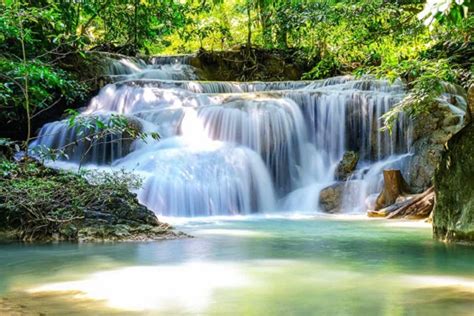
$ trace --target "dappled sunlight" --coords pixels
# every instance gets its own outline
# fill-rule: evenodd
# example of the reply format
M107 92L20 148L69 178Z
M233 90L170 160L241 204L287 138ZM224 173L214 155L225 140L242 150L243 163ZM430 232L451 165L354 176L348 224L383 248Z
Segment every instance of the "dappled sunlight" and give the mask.
M344 263L329 264L319 260L271 259L247 260L240 263L220 262L192 262L162 266L141 266L121 268L114 270L94 273L81 280L68 282L49 283L33 287L27 290L27 294L51 300L56 295L67 301L71 308L80 306L89 299L116 311L172 313L212 313L232 309L234 313L244 313L250 309L253 314L271 314L277 311L281 304L294 304L296 299L303 299L304 305L328 314L347 309L356 314L363 314L360 303L373 308L366 309L373 312L381 309L391 313L397 310L419 309L423 306L433 308L439 305L440 293L436 293L436 301L430 301L426 295L438 288L449 288L451 295L458 293L474 293L474 278L443 275L420 276L386 271L374 271L368 275L365 269L354 269ZM460 297L460 310L465 312L466 305L473 301L464 295ZM343 305L327 304L328 295L332 296L331 302L336 298ZM311 295L309 299L300 295Z
M220 289L246 287L252 284L251 280L242 271L240 265L228 263L219 264L204 262L191 262L183 264L176 264L172 266L158 266L152 267L138 266L103 272L99 272L79 281L54 283L42 285L28 290L30 294L53 292L74 292L73 296L78 299L90 299L102 301L111 308L135 311L178 309L194 313L203 311L212 303L215 292Z
M413 309L421 311L427 308L443 311L454 306L463 316L472 302L473 284L470 248L452 248L447 259L445 247L434 242L424 228L416 227L404 230L384 225L388 220L362 220L360 216L335 217L298 214L260 215L227 216L175 219L176 228L191 234L194 238L161 242L96 245L83 245L62 250L49 246L34 254L32 261L22 262L14 253L5 259L7 272L15 269L9 282L23 302L29 306L43 306L39 311L75 311L87 307L91 311L106 314L120 313L126 314L224 314L228 312L244 315L303 314L316 310L323 315L346 314L363 315L404 313ZM42 270L43 276L32 277L31 271ZM55 257L69 249L63 261ZM436 291L436 300L431 300L430 294ZM421 266L425 275L418 275ZM71 270L80 272L68 274Z
M138 72L144 70L141 68L135 63L131 60L126 58L123 58L118 61L126 67L134 71Z
M387 227L402 228L431 228L432 226L433 225L425 220L385 220L383 224L383 225Z
M424 288L428 288L449 287L471 292L474 296L474 273L471 278L466 277L462 277L443 275L411 275L402 277L405 283L409 286L419 287Z
M202 229L194 232L195 235L207 235L228 236L249 237L269 237L272 235L271 234L263 232L249 230L235 229Z
M204 130L204 124L202 120L198 115L197 109L186 109L184 118L181 124L181 132L183 136L192 146L199 147L203 146L205 147L209 145L212 141L206 134Z

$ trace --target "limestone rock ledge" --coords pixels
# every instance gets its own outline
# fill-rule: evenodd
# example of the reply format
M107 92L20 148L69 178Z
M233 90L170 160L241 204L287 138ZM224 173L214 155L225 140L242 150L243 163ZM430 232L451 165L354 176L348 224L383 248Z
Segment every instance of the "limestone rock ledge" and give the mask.
M422 192L431 186L434 173L436 168L440 162L446 142L462 128L465 123L464 119L466 106L465 104L456 106L440 102L440 104L435 105L430 113L423 114L414 122L412 152L415 154L410 158L409 165L407 172L407 180L413 191L418 193Z
M435 174L434 181L436 197L436 203L433 218L433 229L434 237L440 240L451 242L457 242L474 243L474 131L474 123L470 123L448 141L446 148Z

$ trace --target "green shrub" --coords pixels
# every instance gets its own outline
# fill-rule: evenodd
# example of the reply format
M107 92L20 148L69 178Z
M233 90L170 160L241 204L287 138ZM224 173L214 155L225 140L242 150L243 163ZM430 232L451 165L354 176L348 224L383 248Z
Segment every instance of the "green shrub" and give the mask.
M3 161L0 164L1 179L0 184L0 223L4 228L17 230L18 238L25 240L47 239L57 233L61 239L75 239L74 235L82 225L88 213L99 212L103 214L119 215L124 212L133 220L133 212L143 208L136 200L135 196L128 191L137 188L141 185L141 179L130 173L119 171L110 173L102 172L84 171L80 174L63 171L57 171L43 166L35 162L14 163Z

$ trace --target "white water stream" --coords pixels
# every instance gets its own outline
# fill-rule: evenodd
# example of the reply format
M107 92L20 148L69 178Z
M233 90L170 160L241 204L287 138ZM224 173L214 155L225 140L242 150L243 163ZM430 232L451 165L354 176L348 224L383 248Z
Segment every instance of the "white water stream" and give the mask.
M140 201L160 215L181 217L244 214L281 211L317 212L319 191L334 182L334 170L346 150L354 150L360 154L359 168L353 177L355 181L345 189L344 212L364 212L366 198L380 190L382 169L389 167L402 168L411 144L411 123L401 117L391 133L379 131L382 126L380 117L404 97L404 86L399 82L391 83L381 80L339 77L316 81L263 82L213 82L199 81L192 66L180 63L177 58L156 58L148 65L141 61L123 60L112 63L109 71L118 82L104 87L84 111L83 115L108 115L116 113L128 116L146 132L160 132L161 140L136 141L130 146L112 137L102 144L95 146L85 155L85 144L79 145L70 156L70 163L87 165L91 167L104 166L135 171L144 177L144 184L138 193ZM79 138L77 131L68 127L64 120L45 125L40 132L40 138L31 146L42 145L53 148L59 148Z

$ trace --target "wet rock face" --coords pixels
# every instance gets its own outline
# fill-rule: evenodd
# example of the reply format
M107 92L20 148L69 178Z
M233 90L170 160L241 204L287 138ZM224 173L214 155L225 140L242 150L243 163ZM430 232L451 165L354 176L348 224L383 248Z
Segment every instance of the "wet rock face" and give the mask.
M343 157L336 168L335 175L336 180L345 180L350 177L352 173L356 168L359 158L359 154L353 151L348 151L344 153Z
M361 185L361 180L350 180L344 181L337 182L321 190L319 196L319 210L329 213L337 213L342 211L346 208L351 208L354 202L351 197L354 193L358 191Z
M431 186L435 170L441 160L444 150L444 146L449 139L462 128L464 119L460 114L455 112L445 105L437 105L434 110L429 113L420 116L414 124L412 151L414 153L409 162L409 167L407 171L407 181L413 191L419 193Z
M434 237L440 240L452 242L461 242L474 243L474 136L474 124L470 123L451 139L447 144L447 150L442 156L441 162L435 174L434 181L436 197L436 203L433 218L433 227Z
M473 119L474 111L474 84L473 84L469 87L468 92L468 108L471 121Z
M335 213L340 211L341 209L345 184L344 182L338 182L323 189L320 193L319 199L319 203L321 210L331 213Z
M436 168L440 161L445 147L441 144L432 144L429 139L423 139L413 145L416 153L410 160L410 166L408 172L408 180L410 187L415 192L420 192L431 185L433 176Z

